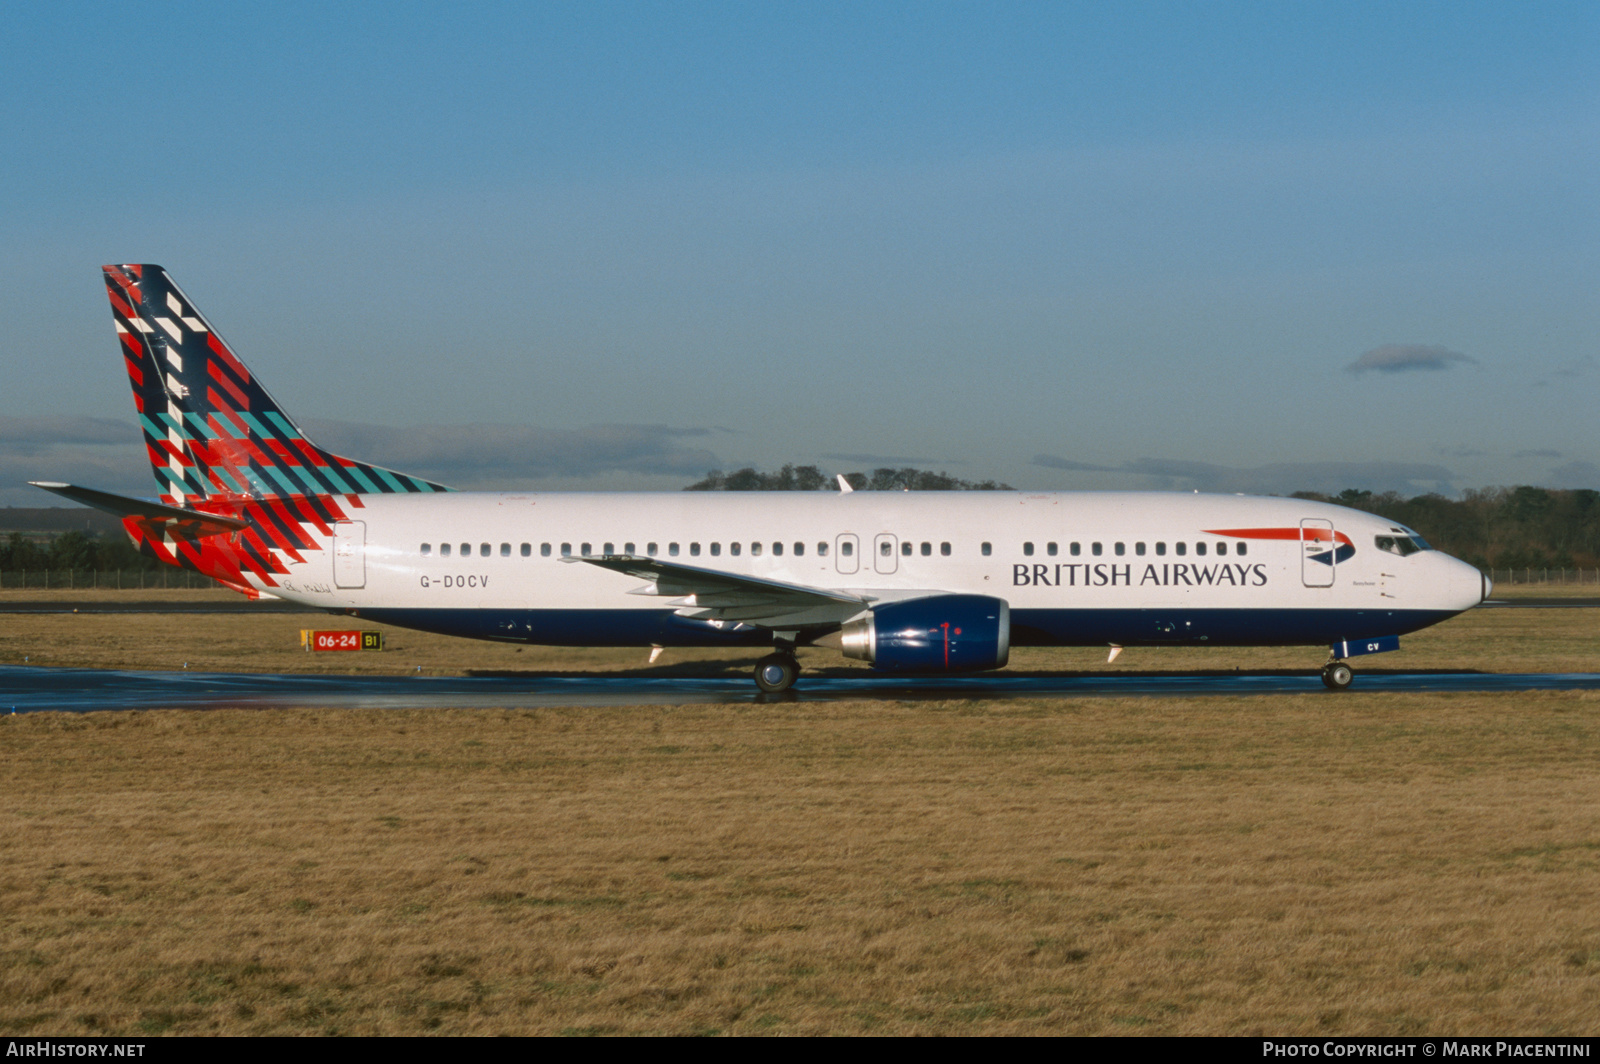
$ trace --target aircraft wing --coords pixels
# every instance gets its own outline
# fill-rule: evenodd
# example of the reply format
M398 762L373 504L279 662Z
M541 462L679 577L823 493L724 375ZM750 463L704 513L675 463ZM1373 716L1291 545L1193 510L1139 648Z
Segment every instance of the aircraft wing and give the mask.
M780 582L631 555L608 555L593 557L569 557L563 561L586 563L645 580L647 584L630 594L670 597L680 616L705 620L748 623L770 628L788 628L842 623L869 607L873 599L855 594Z
M177 507L62 483L48 482L28 482L32 485L124 519L132 517L161 522L179 521L199 535L214 535L231 533L247 527L247 522L236 518Z

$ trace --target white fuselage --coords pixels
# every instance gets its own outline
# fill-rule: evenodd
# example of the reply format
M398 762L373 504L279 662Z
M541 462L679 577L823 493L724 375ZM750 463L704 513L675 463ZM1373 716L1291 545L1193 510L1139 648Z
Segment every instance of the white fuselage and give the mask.
M436 631L539 643L604 645L719 644L732 639L728 629L674 617L674 607L639 593L639 579L563 558L626 554L805 587L848 592L877 602L947 593L990 595L1009 602L1018 645L1134 643L1268 644L1305 643L1412 631L1480 603L1487 588L1476 568L1428 549L1404 556L1379 548L1379 538L1406 531L1379 516L1325 504L1286 498L1162 493L864 492L849 493L472 493L364 495L323 552L309 552L266 592L300 603ZM1332 530L1340 538L1317 541L1318 530ZM1319 561L1310 556L1337 550L1341 557Z

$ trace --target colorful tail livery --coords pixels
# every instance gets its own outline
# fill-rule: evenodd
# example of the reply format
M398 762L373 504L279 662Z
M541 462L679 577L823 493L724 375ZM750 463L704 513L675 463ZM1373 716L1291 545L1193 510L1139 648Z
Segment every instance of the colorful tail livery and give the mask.
M247 577L254 575L261 586L276 587L288 560L303 561L308 554L326 550L335 526L361 505L362 494L426 493L450 490L428 481L334 455L306 438L160 266L105 265L103 274L146 446L164 506L63 485L41 485L61 495L117 514L142 551L169 564L193 569L254 597L258 592Z
M330 454L304 436L160 266L150 265L103 266L105 282L153 469L163 496L174 504L214 498L240 501L287 497L445 491L441 485Z

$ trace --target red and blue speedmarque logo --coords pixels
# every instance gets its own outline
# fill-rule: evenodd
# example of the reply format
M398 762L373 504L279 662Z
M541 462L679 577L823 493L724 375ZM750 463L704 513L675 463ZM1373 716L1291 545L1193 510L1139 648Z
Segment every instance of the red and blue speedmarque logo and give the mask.
M1331 549L1306 555L1307 559L1329 565L1347 562L1356 552L1353 543L1346 534L1329 529L1310 527L1288 527L1284 528L1258 528L1206 530L1206 534L1258 540L1284 540L1325 543L1330 544Z

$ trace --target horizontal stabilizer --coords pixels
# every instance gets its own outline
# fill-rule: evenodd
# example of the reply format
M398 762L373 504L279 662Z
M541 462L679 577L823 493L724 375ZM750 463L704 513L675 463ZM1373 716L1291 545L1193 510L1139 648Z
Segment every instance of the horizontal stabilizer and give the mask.
M236 518L197 511L156 502L132 498L67 484L50 482L29 482L34 486L122 518L134 517L157 521L179 521L195 527L198 535L227 534L247 528L247 522Z

